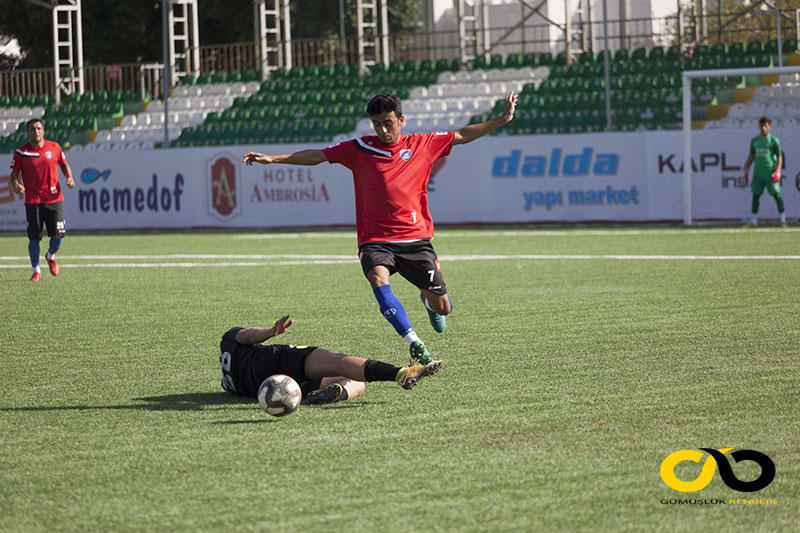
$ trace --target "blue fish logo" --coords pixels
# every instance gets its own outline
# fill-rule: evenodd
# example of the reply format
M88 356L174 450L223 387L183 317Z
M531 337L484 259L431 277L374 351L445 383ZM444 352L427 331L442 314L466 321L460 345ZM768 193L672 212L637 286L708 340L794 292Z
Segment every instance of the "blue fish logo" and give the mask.
M85 168L81 173L81 181L88 184L92 183L102 177L104 181L107 181L110 175L111 171L110 169L102 172L96 169L92 168Z

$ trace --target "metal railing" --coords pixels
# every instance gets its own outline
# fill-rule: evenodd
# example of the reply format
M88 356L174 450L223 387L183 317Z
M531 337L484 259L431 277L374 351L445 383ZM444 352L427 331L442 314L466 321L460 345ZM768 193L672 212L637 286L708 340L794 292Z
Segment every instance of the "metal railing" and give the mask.
M764 42L777 38L776 18L763 16L760 12L744 13L712 14L702 17L684 10L673 17L618 20L608 21L608 42L611 50L680 44L685 50L698 43L709 45L757 40ZM481 55L501 55L551 52L555 54L565 50L564 38L552 36L552 25L527 23L511 27L491 28L485 34L483 30L477 31L477 44ZM161 98L163 66L157 63L85 66L83 70L86 91L137 91L152 98ZM389 61L454 59L459 57L460 44L458 30L389 36ZM323 39L295 39L290 42L294 66L343 64L357 65L357 43L354 37L343 39L337 38ZM200 46L200 73L261 70L255 45L251 42ZM55 91L53 69L18 69L0 72L0 95L52 95ZM571 54L586 47L597 52L603 49L603 21L573 22L569 32L572 37ZM794 9L780 16L783 39L797 39L800 15Z

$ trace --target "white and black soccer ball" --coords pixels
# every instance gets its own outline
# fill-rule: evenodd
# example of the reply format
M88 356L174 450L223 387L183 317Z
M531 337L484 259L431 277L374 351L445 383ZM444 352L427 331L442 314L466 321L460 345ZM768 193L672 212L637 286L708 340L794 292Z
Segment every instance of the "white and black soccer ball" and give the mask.
M299 384L292 378L283 374L276 374L264 380L261 384L259 388L257 397L262 408L269 414L276 417L280 417L288 415L296 411L300 405L302 398L302 393Z

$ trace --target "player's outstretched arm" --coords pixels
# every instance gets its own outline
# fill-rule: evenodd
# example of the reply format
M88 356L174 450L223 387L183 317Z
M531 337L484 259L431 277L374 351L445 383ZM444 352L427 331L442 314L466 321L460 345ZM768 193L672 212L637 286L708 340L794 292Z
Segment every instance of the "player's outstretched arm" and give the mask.
M453 145L468 143L512 121L518 99L518 95L512 92L507 97L505 109L503 114L489 121L477 124L468 125L456 131Z
M268 155L255 152L249 152L244 156L243 161L246 165L250 166L254 163L267 164L272 164L276 163L287 164L311 166L326 162L327 158L322 150L316 149L308 149L289 154L275 155Z
M260 343L285 332L294 322L288 315L284 315L283 317L279 318L271 328L264 328L256 327L239 330L236 334L235 340L240 344L251 345Z

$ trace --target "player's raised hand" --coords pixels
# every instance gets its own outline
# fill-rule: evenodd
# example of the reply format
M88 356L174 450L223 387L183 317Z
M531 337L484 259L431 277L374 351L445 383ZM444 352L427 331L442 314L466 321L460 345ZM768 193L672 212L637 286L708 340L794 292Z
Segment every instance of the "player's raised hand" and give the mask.
M504 112L502 116L506 119L506 122L510 122L513 118L513 117L518 100L518 94L516 94L512 91L510 91L506 101L506 104Z
M268 164L272 162L272 158L264 154L259 153L255 152L249 152L244 156L243 161L246 165L251 166L255 162L263 164Z
M281 334L285 332L294 322L289 315L284 315L276 321L272 329L272 336L276 336Z

